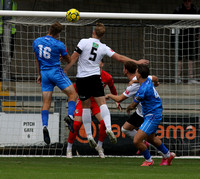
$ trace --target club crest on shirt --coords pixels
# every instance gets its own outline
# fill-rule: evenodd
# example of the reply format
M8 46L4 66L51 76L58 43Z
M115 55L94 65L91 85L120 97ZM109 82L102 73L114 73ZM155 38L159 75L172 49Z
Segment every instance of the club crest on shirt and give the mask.
M75 113L78 114L79 112L78 108L77 110L76 108Z
M93 41L93 46L94 48L98 48L99 46L99 44L98 44L94 42Z

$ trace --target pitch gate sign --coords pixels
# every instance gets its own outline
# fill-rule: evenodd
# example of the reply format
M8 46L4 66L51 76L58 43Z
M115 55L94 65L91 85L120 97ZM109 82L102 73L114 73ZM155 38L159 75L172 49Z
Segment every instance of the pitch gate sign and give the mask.
M42 125L41 114L12 114L0 113L0 146L8 146L13 145L11 146L20 145L31 145L43 143L43 138ZM59 141L59 116L58 112L53 114L49 114L49 123L48 127L50 134L51 140L53 143Z

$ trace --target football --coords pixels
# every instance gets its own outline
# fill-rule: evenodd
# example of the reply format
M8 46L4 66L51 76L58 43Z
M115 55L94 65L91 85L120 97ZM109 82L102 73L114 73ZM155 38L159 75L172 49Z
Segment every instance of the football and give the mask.
M78 10L75 9L71 9L67 11L67 15L66 16L67 20L74 23L75 22L79 20L80 16L80 14Z

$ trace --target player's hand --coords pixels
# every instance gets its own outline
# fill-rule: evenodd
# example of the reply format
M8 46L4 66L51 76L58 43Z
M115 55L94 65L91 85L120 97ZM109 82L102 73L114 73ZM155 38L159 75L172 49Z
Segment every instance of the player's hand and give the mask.
M130 86L134 83L139 83L139 81L137 80L133 80L129 81L129 86Z
M153 82L153 83L155 87L159 86L160 83L157 81Z
M133 108L131 104L126 108L126 111L129 115L130 113L130 111L134 109Z
M41 75L39 75L37 79L37 83L41 85Z
M138 64L143 64L148 65L149 64L149 60L144 59L140 59L138 62Z
M105 94L105 99L108 100L110 99L108 93L106 96Z
M116 106L119 111L122 111L122 106L119 104L121 103L115 102Z

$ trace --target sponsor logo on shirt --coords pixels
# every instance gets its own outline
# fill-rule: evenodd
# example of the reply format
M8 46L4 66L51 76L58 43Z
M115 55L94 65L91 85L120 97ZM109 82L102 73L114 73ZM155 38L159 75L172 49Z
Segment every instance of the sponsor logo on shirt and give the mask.
M127 90L125 92L125 94L129 95L127 94L131 93Z
M93 46L94 48L98 48L99 46L99 44L98 44L94 42L93 41Z

